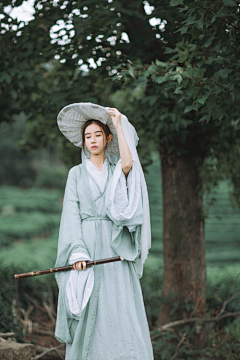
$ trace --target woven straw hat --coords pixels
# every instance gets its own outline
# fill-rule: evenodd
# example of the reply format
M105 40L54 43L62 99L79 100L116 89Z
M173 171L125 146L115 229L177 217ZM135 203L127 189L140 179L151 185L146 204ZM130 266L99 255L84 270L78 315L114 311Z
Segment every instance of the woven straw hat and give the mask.
M115 155L119 156L119 149L117 133L111 117L107 110L109 107L105 107L89 102L82 102L78 103L74 103L66 106L58 113L57 120L58 126L60 130L66 138L76 146L82 148L82 137L81 133L82 127L86 121L91 119L98 120L107 125L112 133L112 137L111 141L107 145L107 150L109 154Z

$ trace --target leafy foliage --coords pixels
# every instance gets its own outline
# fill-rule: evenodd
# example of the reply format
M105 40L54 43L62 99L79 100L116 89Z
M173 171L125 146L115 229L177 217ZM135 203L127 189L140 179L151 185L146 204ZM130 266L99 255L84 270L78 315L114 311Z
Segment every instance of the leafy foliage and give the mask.
M206 0L186 1L162 1L150 1L151 11L146 11L144 2L139 0L132 3L128 1L83 1L67 2L62 0L57 2L37 0L34 4L35 11L34 19L27 24L19 23L6 14L2 1L2 44L3 50L1 60L3 72L0 81L4 94L15 94L14 105L11 109L11 114L23 110L32 124L21 146L26 151L40 147L52 142L58 142L62 159L73 165L80 162L80 153L59 132L56 125L56 115L63 106L72 102L89 101L116 107L126 113L139 132L140 138L139 150L143 164L149 164L150 160L148 154L153 148L178 155L192 154L197 162L201 163L201 159L210 157L229 163L224 154L229 153L230 144L236 151L239 147L239 52L239 11L237 2L233 0L221 0L210 2ZM9 99L2 98L2 118L12 122L12 115L9 117ZM210 170L214 177L213 181L217 181L219 174L226 170L222 168L218 171ZM209 183L208 171L203 169L203 180ZM81 64L89 67L88 73L79 68ZM159 19L157 25L151 25L151 18ZM238 178L238 174L230 173L232 179ZM89 65L89 58L94 60L94 65ZM16 82L16 73L22 80ZM19 6L20 2L14 2L12 6ZM34 55L29 62L29 53Z

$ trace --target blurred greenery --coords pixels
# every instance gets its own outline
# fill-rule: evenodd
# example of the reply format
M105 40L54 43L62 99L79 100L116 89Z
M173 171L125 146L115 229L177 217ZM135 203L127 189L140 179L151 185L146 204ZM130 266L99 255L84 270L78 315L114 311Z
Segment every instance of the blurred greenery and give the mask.
M57 244L58 231L55 229L50 236L42 237L41 236L37 237L30 242L28 241L23 241L15 243L11 248L7 247L1 249L0 260L1 265L5 267L13 265L20 268L24 265L28 269L27 272L47 268L53 267L56 260Z
M9 186L2 186L0 189L0 207L2 212L5 212L7 206L11 206L13 208L13 212L17 211L20 212L35 211L51 213L59 213L60 206L62 205L60 199L63 194L63 189L51 189L51 190L44 188L36 188L22 189L17 187Z
M58 159L58 148L57 144L49 145L46 148L28 151L29 152L24 151L23 144L24 142L23 137L31 126L27 121L26 115L22 112L18 115L13 115L14 122L11 124L4 122L0 123L0 151L2 155L0 158L0 185L14 185L19 186L22 188L40 187L49 188L63 188L66 182L67 170L66 166Z
M31 238L37 235L46 233L46 231L51 230L59 224L59 214L53 214L34 212L22 212L18 214L18 213L10 215L2 215L0 219L0 236L3 240L6 234L8 238L8 245L11 245L10 240L14 241L15 240Z
M33 246L35 250L39 245L39 250L44 242L48 248L53 241L57 241L56 232L59 226L64 188L58 189L33 188L25 189L3 185L0 189L0 244L8 246L8 250L1 249L0 260L5 262L15 258L15 254L19 252L22 246L26 247ZM238 250L240 246L240 212L238 207L233 207L229 195L233 187L226 181L221 182L217 187L213 189L210 195L206 197L204 206L206 219L205 224L206 252L207 264L211 266L216 265L223 266L239 262ZM156 262L163 258L163 214L161 184L161 173L159 157L157 153L152 153L152 164L148 166L145 176L149 193L150 210L151 216L152 244L150 255L156 257ZM65 167L62 178L66 182L67 173L67 169ZM24 239L28 240L24 246ZM45 264L45 266L52 266L52 264ZM48 170L52 167L48 165ZM34 238L34 242L30 241Z

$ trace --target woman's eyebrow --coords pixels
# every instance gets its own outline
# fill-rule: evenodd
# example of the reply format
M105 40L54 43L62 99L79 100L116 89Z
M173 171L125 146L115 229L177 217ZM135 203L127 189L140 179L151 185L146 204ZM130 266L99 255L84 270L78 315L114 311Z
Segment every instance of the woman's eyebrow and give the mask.
M91 133L85 133L85 137L87 135L91 135ZM102 131L100 130L96 131L95 132L95 133L100 132L102 133Z

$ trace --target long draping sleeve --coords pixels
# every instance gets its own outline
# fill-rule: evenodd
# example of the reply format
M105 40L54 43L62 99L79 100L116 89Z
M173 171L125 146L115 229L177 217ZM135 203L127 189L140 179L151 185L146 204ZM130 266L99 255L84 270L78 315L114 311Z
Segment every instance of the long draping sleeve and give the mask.
M68 265L81 260L90 259L89 252L83 238L80 211L80 205L77 190L77 167L73 167L69 172L65 189L61 219L59 233L57 259L55 265L57 267ZM55 336L60 342L67 343L71 343L72 339L69 328L69 318L80 315L81 310L87 299L85 295L90 296L90 291L93 285L93 268L81 272L86 272L81 279L78 275L78 271L74 270L56 273L55 277L59 287L58 306ZM75 308L75 315L70 311ZM85 293L85 289L88 291Z
M122 255L126 260L135 261L140 256L141 250L141 228L143 221L142 194L141 190L139 166L137 161L133 159L132 163L132 167L127 177L127 179L122 170L121 158L116 165L110 182L107 189L106 200L106 210L108 215L113 222L112 237L112 241L111 246L118 255Z
M93 267L88 267L84 270L78 271L72 270L68 280L66 289L67 293L68 304L70 312L74 315L75 318L79 318L81 315L87 304L92 292L94 284L94 272ZM83 261L94 260L87 256L82 253L72 253L69 261L70 266L78 261Z

